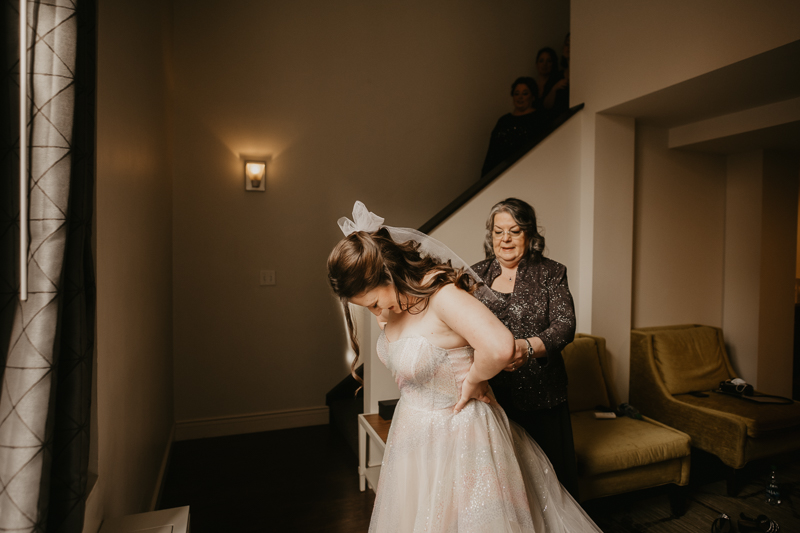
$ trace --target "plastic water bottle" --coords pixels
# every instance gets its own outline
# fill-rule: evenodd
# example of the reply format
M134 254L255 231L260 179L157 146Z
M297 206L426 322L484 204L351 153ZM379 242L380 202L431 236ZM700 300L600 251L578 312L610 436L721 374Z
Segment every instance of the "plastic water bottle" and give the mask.
M780 505L781 503L779 485L778 487L777 479L776 466L772 465L766 485L766 502L771 505Z

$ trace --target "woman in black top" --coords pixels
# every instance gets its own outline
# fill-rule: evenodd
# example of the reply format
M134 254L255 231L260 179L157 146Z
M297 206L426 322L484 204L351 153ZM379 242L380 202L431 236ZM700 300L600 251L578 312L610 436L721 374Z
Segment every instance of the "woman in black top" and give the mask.
M485 175L497 165L531 142L540 130L538 116L534 107L536 82L532 78L522 77L514 81L511 87L511 93L514 110L500 118L492 132L488 151L483 166L481 176Z
M564 78L558 67L558 57L552 48L547 47L538 50L536 63L537 75L535 82L536 100L534 104L538 110L543 121L548 124L565 110L563 106L563 98L558 98L568 87L568 80ZM568 105L568 95L566 101Z
M566 267L543 256L544 237L539 234L534 209L522 200L510 198L496 204L490 212L486 225L487 231L484 247L487 259L471 267L497 295L501 303L485 302L513 334L516 340L517 356L507 368L490 381L495 396L510 418L519 424L536 440L550 460L560 481L577 500L577 469L567 396L567 376L561 350L574 339L575 317L573 301L568 285Z

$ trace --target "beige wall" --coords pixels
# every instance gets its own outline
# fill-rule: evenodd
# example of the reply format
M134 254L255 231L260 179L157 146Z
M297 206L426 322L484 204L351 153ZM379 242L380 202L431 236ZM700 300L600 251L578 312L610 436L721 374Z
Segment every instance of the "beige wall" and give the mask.
M800 215L797 222L797 230L798 240L796 250L796 271L795 275L796 279L800 279ZM797 294L797 288L795 288L796 293L795 297L796 303L800 303L800 299ZM798 200L798 210L800 213L800 194Z
M725 282L723 325L732 363L740 376L763 391L791 397L794 312L794 288L797 233L798 157L759 150L727 157L727 170L725 248Z
M800 39L800 3L794 0L772 0L768 2L753 2L749 0L663 0L642 2L638 0L620 0L600 2L593 0L572 0L572 61L571 76L573 83L571 98L575 102L585 102L594 109L601 110L669 86Z
M495 119L509 110L509 84L517 75L532 74L535 52L542 45L559 46L568 27L569 5L563 1L506 0L501 2L451 4L418 0L396 4L353 0L342 2L194 2L175 0L176 132L174 199L174 302L176 415L180 435L182 424L246 414L267 417L276 411L311 409L323 405L325 393L347 374L346 339L338 306L325 281L326 255L341 236L335 223L359 199L393 225L417 227L477 179ZM270 156L266 194L244 192L240 156ZM259 269L276 270L277 286L258 286Z
M633 308L632 324L633 328L685 323L696 323L722 327L722 312L725 223L726 160L723 156L667 149L667 129L650 126L639 126L636 131ZM737 218L746 224L747 219L737 210Z
M754 383L758 376L758 360L756 356L759 348L757 331L760 311L760 295L763 206L763 150L729 156L726 160L727 165L726 186L726 215L723 328L730 358L737 373L746 380Z
M169 17L158 0L132 2L105 0L99 3L97 109L96 255L97 259L97 360L98 480L87 503L85 532L95 532L103 519L150 509L173 423L172 340L171 178L169 168L165 40Z
M796 279L800 279L800 217L798 217L797 226L797 230L798 240L796 250L796 273L795 275ZM796 293L795 297L796 303L800 303L800 298L797 292L797 288L795 288ZM800 194L798 200L798 211L800 211Z
M631 320L633 245L633 220L635 124L633 118L607 115L597 115L595 121L596 145L594 167L594 191L592 268L591 305L591 332L606 338L606 351L610 358L611 373L617 398L627 398L629 370L629 336Z
M619 155L620 147L602 136L601 111L799 39L800 3L788 0L757 4L745 0L697 2L685 0L595 2L591 0L572 0L571 7L572 54L571 75L571 104L585 103L581 145L581 257L592 258L579 273L583 297L581 305L589 307L578 312L587 315L592 333L610 338L609 350L614 360L616 383L622 390L621 399L626 399L627 382L621 382L630 359L625 340L633 323L678 318L684 288L671 293L660 311L644 299L658 295L659 289L648 283L666 271L684 277L689 266L679 255L656 267L658 260L669 256L667 245L649 241L663 237L666 229L654 227L655 220L666 215L670 221L677 217L663 204L679 193L670 189L669 180L685 183L687 197L707 196L717 210L721 198L708 186L719 173L714 171L695 184L685 181L680 161L690 156L675 154L666 158L664 170L647 163L659 154L652 150L639 154L647 160L638 163L637 185L667 187L667 198L657 199L644 190L630 195L634 185L634 172L605 173L602 166ZM632 212L636 200L637 223L628 230L620 223L614 228L617 253L624 254L616 260L598 262L607 251L597 249L601 220L618 212ZM724 245L716 221L714 226L688 236L683 245L690 249L719 250ZM720 301L719 258L699 270L712 281L699 293L694 294L692 300ZM686 313L719 319L712 303ZM705 174L704 163L694 162L687 172ZM703 213L687 213L686 222L702 220ZM624 264L628 257L635 262L636 274ZM613 280L617 289L612 292L604 280ZM600 194L609 189L623 194ZM628 231L634 232L636 240L629 239ZM619 246L630 241L630 249ZM626 292L633 296L626 304Z
M788 397L792 395L793 344L794 338L794 293L796 252L794 248L797 241L796 222L798 214L796 201L800 179L798 156L765 151L763 169L764 180L761 266L759 334L758 378L754 381L759 389Z

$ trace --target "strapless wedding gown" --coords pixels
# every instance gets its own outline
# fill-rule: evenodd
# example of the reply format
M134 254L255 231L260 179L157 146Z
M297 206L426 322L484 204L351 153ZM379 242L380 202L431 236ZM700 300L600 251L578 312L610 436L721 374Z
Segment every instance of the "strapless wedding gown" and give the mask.
M376 533L512 533L564 533L601 532L559 482L548 460L537 444L522 428L508 420L502 408L494 401L490 404L472 400L458 415L453 412L463 382L473 360L473 349L469 346L447 350L436 346L422 336L405 337L389 343L384 332L378 339L377 354L393 374L402 394L393 418L384 455L375 504L369 531Z

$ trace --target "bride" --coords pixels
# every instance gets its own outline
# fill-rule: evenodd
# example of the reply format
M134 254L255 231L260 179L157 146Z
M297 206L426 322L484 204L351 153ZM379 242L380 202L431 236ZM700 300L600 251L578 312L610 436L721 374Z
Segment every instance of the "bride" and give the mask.
M479 289L477 277L468 269L455 267L464 264L439 242L414 230L381 226L382 221L357 201L354 213L355 223L343 218L339 222L346 235L328 257L328 278L334 293L341 299L357 363L359 350L348 303L368 308L384 327L377 346L378 356L394 375L401 392L388 438L369 532L492 533L601 532L560 484L548 460L536 443L517 425L509 422L486 381L507 367L515 357L514 337L488 308L470 294Z

